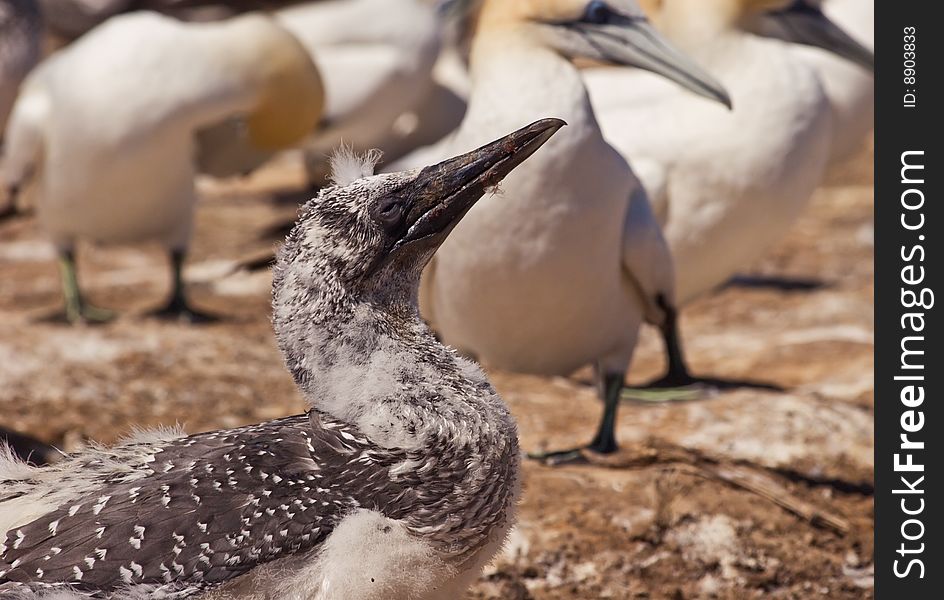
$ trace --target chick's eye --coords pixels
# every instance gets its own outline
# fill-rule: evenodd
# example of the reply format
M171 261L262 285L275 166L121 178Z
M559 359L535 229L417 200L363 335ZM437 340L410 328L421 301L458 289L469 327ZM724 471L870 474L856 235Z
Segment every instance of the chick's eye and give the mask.
M401 204L395 199L386 199L378 206L377 213L378 219L383 226L387 228L394 228L399 225L403 215L403 210Z
M583 20L584 22L601 25L609 22L612 15L612 11L603 0L593 0L587 5Z

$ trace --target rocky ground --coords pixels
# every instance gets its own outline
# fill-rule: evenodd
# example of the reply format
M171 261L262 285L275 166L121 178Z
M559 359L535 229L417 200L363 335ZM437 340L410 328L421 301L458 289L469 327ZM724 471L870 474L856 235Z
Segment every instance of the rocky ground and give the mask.
M551 467L528 462L520 523L502 557L473 588L468 597L548 600L608 598L872 598L873 438L873 217L871 154L867 152L829 180L791 235L730 285L686 308L682 322L691 364L698 374L770 383L782 389L730 389L706 399L680 403L627 403L621 408L619 434L625 449L607 463ZM118 321L98 328L71 328L48 318L60 304L56 260L31 217L18 218L0 225L0 424L27 432L71 450L93 441L112 442L136 427L181 424L190 432L240 425L301 411L304 407L276 350L269 322L269 277L265 270L231 272L234 258L245 264L272 247L267 229L294 212L291 206L273 201L269 190L292 181L291 169L269 171L249 181L204 184L189 278L198 304L225 317L217 324L193 328L147 318L169 290L164 260L157 248L82 248L80 266L83 285L94 302L121 312ZM493 380L518 417L525 449L568 447L589 439L601 409L586 373L551 379L492 372ZM638 351L631 382L647 381L661 370L660 345L650 330Z

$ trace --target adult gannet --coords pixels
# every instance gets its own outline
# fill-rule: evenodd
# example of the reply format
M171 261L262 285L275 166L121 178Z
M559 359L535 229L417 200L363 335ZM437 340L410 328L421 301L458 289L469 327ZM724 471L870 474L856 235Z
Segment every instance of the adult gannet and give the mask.
M670 330L674 328L671 259L644 192L624 159L603 140L578 71L570 59L580 57L647 68L717 101L726 102L724 90L686 58L667 45L646 20L635 1L568 0L515 2L485 1L471 52L472 89L467 113L451 144L458 149L474 146L497 131L544 114L556 115L571 124L544 151L506 180L500 196L486 198L475 207L438 252L423 281L420 300L425 314L445 341L493 366L538 374L567 374L588 363L596 366L606 409L599 431L589 449L603 453L615 450L614 425L620 392L643 318Z
M40 57L42 38L42 26L39 8L35 0L0 0L0 142L2 142L6 121L15 99L21 81L38 61Z
M269 10L302 0L38 0L51 33L67 40L75 39L110 18L124 12L140 10L156 11L186 20L216 20L243 12Z
M424 115L416 113L423 100L434 91L432 71L440 50L442 21L433 0L322 0L289 7L275 13L275 18L305 45L323 76L326 92L325 126L306 143L305 156L310 183L322 186L329 171L328 158L341 143L360 151L375 148L382 151L388 160L394 160L412 149L404 122L412 120L412 128L421 127Z
M797 45L794 51L816 69L832 110L833 124L833 135L831 147L831 163L838 163L850 157L861 148L864 140L873 127L874 119L874 77L872 72L830 52L805 45ZM874 4L872 0L827 0L822 3L822 11L834 22L865 47L873 49Z
M788 0L661 0L655 14L662 31L719 77L733 97L733 112L694 97L644 73L610 69L586 69L584 78L605 137L636 167L663 225L675 262L677 299L683 303L723 282L786 233L820 181L830 147L830 108L815 71L795 55L791 45L772 36L802 43L815 43L862 64L869 64L871 54L849 38L819 12L803 2Z
M21 190L30 182L39 221L60 252L67 315L71 321L102 319L103 312L88 305L79 293L74 262L75 243L80 238L109 244L153 240L164 244L172 258L174 281L172 300L160 314L191 319L201 316L186 303L181 272L193 226L195 131L235 116L244 117L248 140L263 150L285 148L298 142L317 124L324 99L318 72L297 40L267 16L249 15L218 23L186 24L149 12L117 16L42 64L28 79L11 118L1 180Z
M362 178L365 165L345 161L336 183L308 204L279 254L273 285L274 328L288 368L311 407L309 413L240 428L184 437L177 432L156 432L115 446L71 456L51 467L37 470L0 456L0 597L37 598L58 590L58 598L263 598L327 600L455 600L501 547L514 520L520 484L518 439L514 420L480 368L439 343L418 315L415 299L422 269L449 231L485 191L541 146L563 123L546 118L467 154L421 170Z

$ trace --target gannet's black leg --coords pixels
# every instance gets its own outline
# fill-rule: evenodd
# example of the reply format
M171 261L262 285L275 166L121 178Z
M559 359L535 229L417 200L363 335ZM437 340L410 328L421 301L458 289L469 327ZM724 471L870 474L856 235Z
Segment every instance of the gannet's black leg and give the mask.
M187 253L182 250L173 250L170 255L173 284L171 299L167 305L151 314L159 319L175 320L192 324L213 322L219 320L216 316L201 311L193 307L186 298L185 287L183 279L183 267Z
M676 308L666 303L663 307L666 313L666 321L660 329L664 342L668 366L665 376L655 383L664 383L665 387L675 387L695 384L699 381L691 375L685 358L678 326L678 312Z
M624 384L625 373L603 373L598 369L597 377L598 381L598 389L604 403L604 408L596 435L588 445L577 448L567 450L537 453L529 453L528 458L540 460L553 465L572 462L580 462L583 458L583 452L587 451L603 455L614 453L618 450L615 432L619 405Z
M784 391L779 386L769 383L754 381L693 376L688 368L682 344L678 320L678 309L660 295L656 300L665 313L665 320L660 328L665 348L667 367L665 375L640 387L625 387L622 394L625 399L647 402L687 401L704 399L715 395L724 389L748 388L775 391Z
M65 307L65 315L67 320L72 323L104 323L114 318L114 312L91 305L83 299L78 282L74 250L69 249L59 253L59 263Z

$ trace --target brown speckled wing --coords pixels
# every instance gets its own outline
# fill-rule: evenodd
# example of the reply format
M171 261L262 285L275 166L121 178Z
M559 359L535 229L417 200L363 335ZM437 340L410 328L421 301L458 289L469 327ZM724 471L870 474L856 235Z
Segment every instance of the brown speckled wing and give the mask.
M8 533L0 552L0 591L13 586L37 589L67 586L95 597L105 597L122 588L147 585L178 598L209 589L240 575L258 564L319 546L345 514L361 506L366 498L378 508L410 496L389 481L389 467L405 457L395 452L381 452L348 426L323 417L302 415L247 427L186 437L166 445L149 465L147 475L134 481L112 484Z

